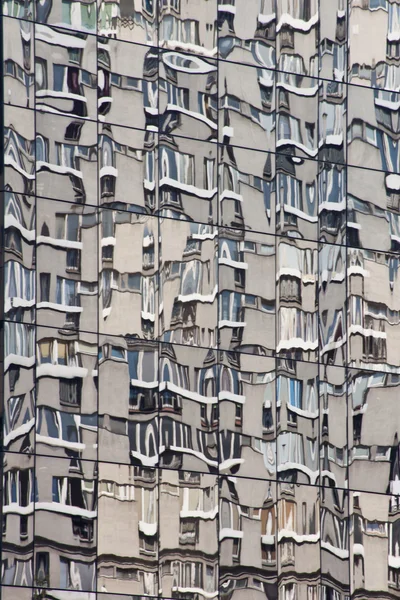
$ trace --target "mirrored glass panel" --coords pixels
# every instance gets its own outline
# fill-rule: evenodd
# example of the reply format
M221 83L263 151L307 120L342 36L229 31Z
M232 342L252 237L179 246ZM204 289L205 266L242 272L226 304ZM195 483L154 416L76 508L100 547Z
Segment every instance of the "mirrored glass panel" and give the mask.
M154 468L159 464L158 390L158 345L144 339L99 335L99 460L135 465L140 468ZM109 402L112 396L114 402Z
M159 53L158 75L159 103L159 127L160 134L173 134L188 137L196 140L217 141L218 119L218 70L216 61L205 57L187 55L175 50L164 50Z
M35 24L35 90L36 98L35 109L49 113L96 120L97 116L96 105L96 37L72 31L64 31L51 27ZM81 3L82 8L88 5ZM64 3L68 6L72 3Z
M277 338L276 351L280 356L298 360L304 359L314 362L318 360L318 298L317 294L318 274L318 249L316 243L293 239L277 238L276 277L277 309Z
M4 279L4 318L16 322L35 323L36 288L35 234L35 214L36 202L34 196L14 192L8 183L3 193L4 229L3 246L2 250L4 261L3 275Z
M34 533L35 471L35 460L33 455L11 452L7 452L2 454L2 574L1 581L2 585L31 587L33 583L34 563L33 559ZM14 587L14 597L27 598L25 590L19 587ZM4 588L2 597L11 598L10 591L4 593Z
M399 91L399 25L400 9L397 1L369 0L362 2L358 0L350 0L349 5L348 56L348 78L350 83L361 86L384 89L390 91Z
M98 468L95 462L67 458L37 457L35 462L36 484L34 503L35 511L35 544L34 587L38 589L55 587L60 590L77 590L87 592L96 591L96 574L95 569L97 529L97 492Z
M3 20L3 28L4 32L3 41L3 49L4 103L29 108L34 108L33 96L34 94L34 28L33 24L26 20L8 18L4 15ZM3 2L3 14L7 14L7 3ZM25 6L29 6L26 1Z
M217 596L219 567L218 552L218 484L216 476L187 471L164 470L160 470L159 505L160 530L159 537L159 560L160 596L165 599L177 594L196 594L201 600Z
M99 121L143 129L149 127L154 131L157 127L158 107L158 53L156 49L138 45L133 45L102 37L97 40L98 96L98 111Z
M78 330L97 332L98 325L97 278L97 244L98 212L96 207L38 198L36 210L37 225L36 250L37 318L37 325L57 327L66 333ZM51 252L52 261L47 260Z
M219 472L235 481L236 476L262 479L276 479L276 442L278 413L277 408L275 360L271 358L236 352L220 352L219 383Z
M219 348L264 355L273 355L275 350L276 303L275 295L276 246L274 237L237 229L219 228L219 237L218 275L219 279L219 313L218 318ZM262 277L257 276L262 272Z
M349 368L348 383L348 410L349 480L351 489L398 495L399 491L398 484L398 454L399 450L397 417L397 411L395 407L399 382L399 375L374 371L363 371Z
M276 15L275 0L251 0L244 4L240 2L223 2L218 5L218 47L219 57L240 64L249 64L269 68L275 68Z
M400 415L398 387L400 382L400 0L2 0L1 38L3 155L0 159L0 435L1 599L7 600L400 600Z
M157 12L157 0L143 0L138 3L133 0L99 0L97 4L98 5L97 18L97 31L99 36L115 39L133 42L137 44L150 45L156 45L158 33Z
M159 285L159 340L167 342L195 346L215 348L217 343L218 277L217 248L218 243L217 228L209 225L163 218L160 222L159 237L159 258L160 262Z
M238 147L231 146L229 141L219 146L218 165L219 224L225 227L258 231L262 233L275 233L275 225L277 197L276 184L276 158L274 153L255 152L251 150ZM279 161L282 156L277 156Z
M159 370L159 421L160 435L159 440L160 466L171 469L191 469L202 472L217 473L218 465L219 388L219 378L218 355L216 349L194 348L176 344L161 343L160 347Z
M156 339L158 334L158 265L159 261L158 228L158 219L130 212L102 208L100 212L99 239L99 331L104 334L123 335L151 340Z
M36 453L56 457L68 457L75 465L82 459L97 460L97 414L98 410L97 377L97 335L76 331L72 332L38 326L36 335L37 349L36 372Z
M63 0L54 4L51 0L46 0L43 2L35 2L35 18L38 23L48 24L67 29L88 33L96 33L96 22L97 4L95 0L81 1L83 0Z
M319 425L320 481L323 486L330 489L335 499L339 489L346 489L348 482L348 431L345 425L347 421L346 414L349 395L348 390L347 373L345 368L321 365L319 371Z
M98 200L97 183L97 124L80 117L68 117L50 112L36 111L36 189L38 195L56 200L63 200L76 203L96 205Z
M292 483L277 483L278 540L277 544L278 562L278 594L294 593L302 597L317 598L320 584L320 567L321 563L320 544L320 488L316 486L299 485Z
M219 121L218 138L220 143L274 152L275 148L276 107L275 88L277 73L271 69L260 67L253 67L221 61L218 68Z
M109 595L113 593L135 593L134 598L142 598L141 594L147 597L156 595L157 585L158 550L158 516L159 512L158 489L158 473L153 469L143 469L129 465L100 463L99 468L98 502L99 520L99 536L97 566L97 577L98 589L103 591L105 600L112 598L120 598L128 600L133 597Z
M350 521L351 525L350 538L350 545L352 549L351 572L351 592L353 597L360 593L367 595L374 594L387 595L398 588L397 578L398 572L395 549L398 538L398 500L396 496L374 494L352 491L350 495Z
M255 598L266 599L275 593L277 586L277 510L276 483L272 481L258 481L242 478L221 477L219 483L219 501L220 505L219 522L220 556L220 597L237 599L246 594Z
M4 106L4 124L3 128L4 142L4 186L8 191L26 195L31 195L35 193L35 115L34 111L23 108L19 108L8 104Z
M399 308L397 274L398 257L394 254L353 248L348 248L347 268L348 310L348 364L352 367L363 368L397 374L399 372L400 364L397 350L399 331Z
M158 35L158 43L163 48L171 50L177 50L201 56L212 57L217 54L217 10L219 18L220 6L216 0L195 0L189 3L184 0L163 0L159 1L158 24L159 28Z

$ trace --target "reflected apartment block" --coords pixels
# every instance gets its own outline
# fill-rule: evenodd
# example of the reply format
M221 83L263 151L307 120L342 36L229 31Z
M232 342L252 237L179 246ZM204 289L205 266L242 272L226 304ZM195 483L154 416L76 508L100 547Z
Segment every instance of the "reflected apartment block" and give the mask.
M3 0L0 22L1 105L0 260L1 570L0 597L10 600L400 600L400 290L399 285L400 219L400 0Z

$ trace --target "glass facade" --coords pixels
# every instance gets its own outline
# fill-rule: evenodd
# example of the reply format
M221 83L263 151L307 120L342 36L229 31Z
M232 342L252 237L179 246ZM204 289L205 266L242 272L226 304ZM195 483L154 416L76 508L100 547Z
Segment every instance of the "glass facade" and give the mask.
M2 0L2 131L0 301L1 308L0 389L2 399L1 600L347 600L400 599L400 0Z

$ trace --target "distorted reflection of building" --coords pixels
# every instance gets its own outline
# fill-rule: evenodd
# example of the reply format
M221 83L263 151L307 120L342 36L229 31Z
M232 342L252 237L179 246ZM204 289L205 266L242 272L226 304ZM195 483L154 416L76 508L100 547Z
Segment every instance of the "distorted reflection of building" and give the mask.
M199 598L199 600L218 597L218 491L217 478L213 475L184 471L167 470L163 469L160 473L159 500L160 529L159 546L159 565L160 589L163 597L178 597L182 595Z
M36 110L58 114L65 114L77 117L88 117L93 119L96 114L96 80L95 37L73 32L61 32L54 28L37 25L35 32L36 48L35 76L36 84Z
M94 183L97 173L97 127L95 123L77 118L64 117L57 114L37 111L36 120L36 182L38 195L56 200L62 200L79 203L97 204L97 187Z
M36 294L34 246L35 224L35 202L34 197L14 192L9 184L4 192L4 263L4 313L7 319L11 321L30 323L34 322L34 310Z
M17 321L6 321L4 325L4 393L3 442L4 448L9 451L23 454L32 452L35 444L34 436L35 430L35 398L36 388L34 368L35 364L35 328L31 325Z
M351 524L350 541L352 552L350 559L351 569L351 590L353 598L366 598L371 595L378 594L386 598L399 596L399 566L398 549L399 545L398 522L398 498L394 496L359 492L352 492L350 498ZM375 563L377 555L382 558Z
M161 2L158 8L158 23L159 27L158 36L158 42L161 47L173 50L178 50L202 56L215 56L217 52L217 43L216 12L217 4L215 0L211 0L208 4L200 3L191 4L172 0L171 1Z
M272 355L275 345L275 259L276 251L274 238L237 229L219 229L219 257L218 261L219 277L219 348ZM257 277L257 273L264 273L262 278Z
M217 64L215 60L194 56L187 56L176 51L160 51L158 68L159 86L159 127L160 134L170 135L174 134L205 141L217 141L218 121L217 117L218 101L217 93L218 85Z
M106 335L101 335L99 342L99 434L100 442L99 459L108 461L112 460L122 464L133 464L147 468L157 466L159 450L158 433L157 377L158 369L158 346L149 341L132 338L125 338ZM115 400L110 403L110 396Z
M37 324L60 328L66 332L73 330L96 331L97 325L97 268L90 259L90 249L97 245L97 229L98 215L95 207L43 199L38 199L36 207L37 223L36 250L36 266L38 285L36 312ZM53 258L51 262L46 259L50 251Z
M319 328L319 358L322 363L329 364L343 365L346 359L347 326L346 321L346 270L347 264L346 251L343 246L325 244L320 247L318 256Z
M346 370L342 368L328 366L320 367L319 378L319 404L320 416L319 423L320 431L319 435L320 453L320 471L321 483L326 487L345 489L348 478L347 472L348 462L348 438L346 428L341 426L347 419L347 406L348 390Z
M390 373L353 370L349 372L348 408L349 422L349 474L351 486L355 489L397 494L399 490L399 432L400 428L395 407L399 382L399 375ZM380 422L383 404L392 416L390 421L383 428Z
M155 43L157 38L157 18L156 3L152 0L142 0L140 3L133 0L127 2L119 0L99 0L97 19L98 17L97 30L99 35L106 37L134 42L140 44Z
M214 145L189 139L174 137L168 134L162 134L162 143L159 147L159 214L163 217L195 221L212 224L217 222L217 172L216 161L217 150Z
M2 459L3 466L2 501L2 583L11 586L32 586L34 574L34 559L33 555L34 541L34 512L35 492L34 457L30 454L9 452L3 454Z
M1 600L345 600L393 600L400 597L400 424L398 415L400 303L398 284L400 237L400 0L61 0L3 0L3 171L0 225L4 246L0 255L1 304L0 389L2 428L2 561Z
M256 152L241 148L233 147L227 144L220 146L219 152L219 214L220 224L230 228L254 230L264 233L275 233L275 213L274 209L276 188L275 179L275 154Z
M97 51L98 69L98 109L99 121L157 131L158 87L157 77L158 73L158 51L139 46L135 47L135 61L131 61L131 45L103 38L99 38Z
M3 14L8 16L13 17L20 19L32 20L33 16L33 2L30 0L6 0L4 3Z
M194 346L215 347L217 342L217 293L218 289L217 270L217 229L211 226L168 219L160 219L160 267L159 290L160 336L163 341Z
M278 522L277 543L278 565L278 594L283 598L310 598L314 600L319 599L320 581L320 492L318 486L301 486L291 483L277 483L277 508Z
M399 7L397 2L388 2L369 0L365 2L361 0L351 0L349 7L349 25L348 42L349 46L348 55L349 82L356 85L398 91L400 79L398 24L399 20ZM373 29L376 38L382 40L382 44L371 44L370 33Z
M94 591L96 587L96 574L95 570L97 529L97 463L80 460L37 456L36 461L36 486L34 494L35 518L34 543L35 553L34 586L40 589L53 587L86 591Z
M126 335L156 339L158 328L158 316L156 311L158 292L158 222L154 218L129 212L102 209L100 215L101 224L99 234L99 243L101 250L99 281L99 324L101 332L113 335Z
M366 169L362 170L362 177L359 177L362 169L348 167L348 192L349 234L353 240L356 247L368 248L370 245L369 232L372 228L374 232L374 245L378 250L398 252L400 239L400 218L398 212L400 195L397 189L391 189L386 183L387 177L384 172L371 171Z
M4 17L3 59L4 61L4 101L9 104L18 105L28 108L33 108L34 64L34 55L33 51L34 39L34 31L33 24L28 21L8 18ZM3 8L7 7L6 1Z
M399 336L399 313L400 307L398 298L399 286L397 275L398 267L398 260L397 255L353 248L348 248L348 267L347 265L348 306L349 365L353 367L364 368L391 373L399 373L400 364L398 357L397 347Z
M132 129L124 129L103 123L100 130L99 139L99 204L106 207L138 213L154 213L156 206L156 179L157 159L154 134L150 131L145 132ZM128 195L127 190L132 187L132 193ZM123 145L120 140L124 141Z
M315 364L282 359L278 359L277 364L276 418L277 436L277 471L279 479L287 482L316 484L319 478L318 420L319 416L318 389L318 368Z
M220 548L220 597L235 600L249 596L255 600L273 597L277 587L277 541L276 537L277 517L276 483L272 481L254 481L243 478L220 478L219 496L220 500L219 532Z
M215 473L218 466L218 379L219 375L216 351L199 348L191 348L165 343L160 346L159 379L160 466L176 469L185 469Z
M263 0L259 2L255 0L251 0L244 6L240 1L230 0L218 3L218 48L220 57L238 63L246 63L273 68L275 63L276 14L274 0Z
M262 479L276 477L276 398L275 359L238 352L220 352L219 395L219 408L220 416L219 435L220 439L219 464L220 473L235 476L252 477Z
M96 459L97 455L97 349L96 336L92 334L78 333L64 335L58 330L43 327L37 329L36 390L36 453L79 459Z
M98 589L107 592L107 599L112 592L142 594L146 596L154 596L157 590L158 548L157 540L158 530L158 473L154 470L120 464L99 463L99 537L97 567L98 573Z
M321 510L320 514L321 522L321 597L325 600L336 598L343 600L349 597L350 588L349 565L350 548L349 539L349 494L347 490L324 486L321 489Z
M34 112L29 110L16 107L11 105L4 108L4 184L8 186L10 190L19 193L30 195L34 193L35 185L35 147L34 140L35 136L34 129Z
M322 163L318 178L318 203L319 225L320 237L321 241L329 243L342 242L346 233L346 211L347 207L346 198L346 181L347 169L342 165L332 165L328 163Z
M275 97L276 71L260 67L253 67L221 61L219 68L219 143L237 146L249 147L249 139L253 148L269 151L275 151L275 139L276 117ZM244 80L246 85L241 85Z
M276 230L284 235L312 239L316 239L316 225L318 221L317 212L317 162L308 160L295 161L292 157L283 154L276 157Z
M300 240L280 238L277 244L277 331L278 335L276 351L280 354L298 360L303 359L313 361L317 360L318 340L318 318L317 301L318 261L317 244Z
M387 90L361 88L357 86L351 86L349 92L348 135L348 161L350 165L362 166L386 172L385 183L386 188L393 194L398 194L399 168L399 148L398 137L399 129L397 108L400 97L399 93ZM354 246L358 245L357 227L353 226L351 241ZM363 107L361 112L355 110L354 103L356 97Z
M95 0L89 0L86 2L81 2L78 0L74 0L67 2L63 2L56 6L49 0L45 0L36 6L35 18L38 23L45 23L76 31L96 33L96 4Z
M318 79L304 76L301 65L294 61L290 61L294 63L289 67L283 66L293 72L284 71L278 73L276 84L279 101L277 108L277 147L282 153L305 158L315 158L318 153L317 129L318 109L318 98L319 86Z
M284 0L277 8L276 42L277 52L277 60L280 64L281 70L292 74L298 72L299 64L304 70L304 75L311 76L316 75L316 70L318 67L318 31L320 23L317 0L305 0L301 2L294 2L291 0ZM328 22L327 12L323 15Z

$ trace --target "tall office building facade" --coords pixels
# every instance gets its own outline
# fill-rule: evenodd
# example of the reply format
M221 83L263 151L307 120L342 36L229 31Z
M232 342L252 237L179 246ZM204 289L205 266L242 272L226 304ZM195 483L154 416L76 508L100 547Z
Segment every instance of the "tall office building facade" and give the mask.
M2 1L3 139L0 224L2 229L0 383L2 402L1 600L140 600L149 598L187 600L331 600L400 598L400 0L26 0Z

